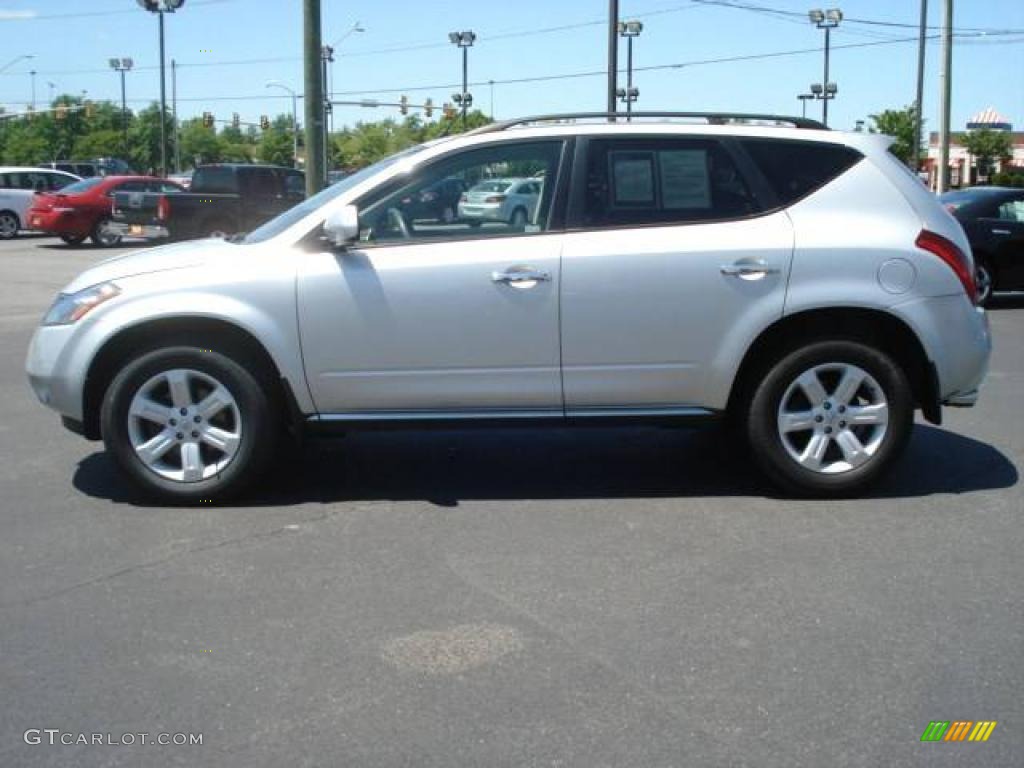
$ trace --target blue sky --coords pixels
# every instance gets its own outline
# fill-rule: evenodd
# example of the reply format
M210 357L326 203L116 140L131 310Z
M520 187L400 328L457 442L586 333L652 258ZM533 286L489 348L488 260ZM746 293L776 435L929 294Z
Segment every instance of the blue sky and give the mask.
M348 36L339 46L333 70L336 98L397 100L404 89L412 101L448 101L462 73L459 53L446 39L452 29L473 29L479 36L469 58L476 107L491 111L491 79L496 117L604 108L604 80L600 75L510 84L508 80L600 71L605 65L607 0L418 0L323 0L324 43L333 42L359 21L366 31ZM821 79L823 34L802 18L754 12L688 0L621 0L622 18L640 18L646 27L634 46L636 68L686 63L683 67L636 72L640 109L763 111L799 115L801 106L795 95ZM18 54L35 54L0 73L0 105L15 111L31 98L30 69L36 69L36 103L47 101L53 82L57 93L87 91L89 98L120 101L119 81L106 62L111 56L133 57L137 69L128 75L128 101L135 108L159 98L157 20L130 0L0 0L0 69ZM225 119L237 110L244 121L290 111L290 101L282 92L265 89L266 80L278 79L301 91L301 0L186 0L183 10L167 19L168 58L178 59L179 116L188 117L208 110ZM829 107L832 127L852 128L855 121L881 109L909 104L915 98L916 43L890 41L916 36L919 0L836 0L848 19L834 32L831 79L839 84L839 98ZM959 128L975 113L992 105L1024 130L1024 0L956 0L955 25L959 30L987 32L958 40L954 50L953 126ZM925 109L929 129L937 128L939 43L928 44ZM337 107L335 125L396 115L397 110ZM802 0L735 0L803 15L815 3ZM698 61L817 48L810 53L723 63ZM942 0L929 0L929 24L939 26ZM820 103L808 103L808 116L820 117ZM860 23L853 19L911 25L907 27Z

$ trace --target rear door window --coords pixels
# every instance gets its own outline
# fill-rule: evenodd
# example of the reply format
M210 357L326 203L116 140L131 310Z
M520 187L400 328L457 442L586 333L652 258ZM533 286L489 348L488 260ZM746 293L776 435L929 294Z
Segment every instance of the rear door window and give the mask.
M582 205L582 224L587 227L613 227L706 222L739 218L758 214L762 209L727 150L716 140L697 138L632 138L593 141L588 145L584 199Z
M739 142L759 169L782 205L787 206L817 190L839 176L864 157L854 149L840 145L795 140L765 139L744 139Z
M200 168L194 173L191 191L198 193L212 193L212 194L237 192L236 174L233 168L227 167L214 166Z

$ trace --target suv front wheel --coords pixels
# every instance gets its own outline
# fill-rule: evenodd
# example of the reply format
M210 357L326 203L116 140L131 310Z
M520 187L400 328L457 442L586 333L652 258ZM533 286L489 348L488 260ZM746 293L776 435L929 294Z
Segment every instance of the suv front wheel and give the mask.
M255 479L272 456L276 441L278 421L266 392L251 372L231 358L216 351L185 347L171 347L150 352L131 361L115 378L108 389L101 409L101 428L106 447L129 477L148 494L176 503L222 500L236 493Z
M906 374L892 358L875 348L856 341L820 341L791 352L774 362L754 392L746 419L747 434L755 459L771 480L783 488L800 495L849 495L864 489L890 467L905 446L913 421L913 398Z

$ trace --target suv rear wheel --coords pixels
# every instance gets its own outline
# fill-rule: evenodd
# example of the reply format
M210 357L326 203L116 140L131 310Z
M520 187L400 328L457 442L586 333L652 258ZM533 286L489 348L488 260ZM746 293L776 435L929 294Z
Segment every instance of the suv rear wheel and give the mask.
M856 341L821 341L785 355L773 364L753 394L746 420L747 435L756 460L771 480L786 490L802 495L845 495L855 493L874 481L891 466L905 445L913 421L913 399L908 379L900 366L885 353Z
M147 493L173 503L224 500L240 491L258 476L273 454L280 422L263 387L249 370L219 352L187 347L171 347L143 354L123 368L108 388L101 410L101 428L106 447L126 474Z

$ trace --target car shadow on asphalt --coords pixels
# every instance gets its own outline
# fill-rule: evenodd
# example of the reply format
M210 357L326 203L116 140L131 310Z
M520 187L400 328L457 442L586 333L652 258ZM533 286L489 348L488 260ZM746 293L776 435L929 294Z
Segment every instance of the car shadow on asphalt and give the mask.
M341 440L311 442L295 452L262 486L229 505L236 507L270 506L380 500L417 500L451 508L466 500L731 497L744 496L784 498L757 473L748 455L732 448L726 429L690 430L653 429L517 429L438 431L388 431L355 433ZM1006 456L988 444L942 429L918 423L903 459L891 474L867 494L866 498L893 499L1008 488L1018 484L1018 470ZM119 473L107 455L99 451L81 461L73 478L74 487L88 496L123 503L151 506Z

